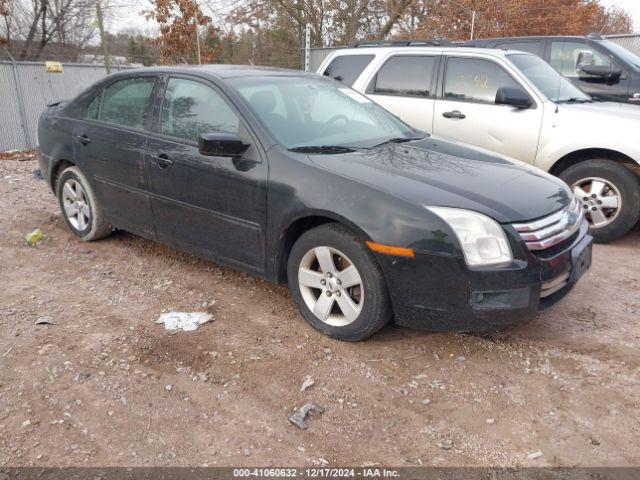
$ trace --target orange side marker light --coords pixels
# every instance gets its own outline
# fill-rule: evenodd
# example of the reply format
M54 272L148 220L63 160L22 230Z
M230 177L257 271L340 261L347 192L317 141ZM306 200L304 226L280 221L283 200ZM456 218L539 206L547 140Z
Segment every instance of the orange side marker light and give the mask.
M366 245L373 251L385 254L397 256L407 257L414 258L415 254L413 250L409 248L398 247L394 246L385 245L369 241L366 241Z

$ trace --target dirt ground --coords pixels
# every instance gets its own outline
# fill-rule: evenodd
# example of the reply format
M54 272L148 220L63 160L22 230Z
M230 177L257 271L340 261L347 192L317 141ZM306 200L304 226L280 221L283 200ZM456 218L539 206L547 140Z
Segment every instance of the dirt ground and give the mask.
M287 290L125 233L92 244L79 243L66 228L56 201L44 182L35 178L36 160L0 159L0 366L0 466L267 466L371 466L511 466L640 465L640 230L613 244L595 246L593 268L567 298L530 324L489 335L420 332L390 325L367 342L348 344L328 339L307 325L292 306ZM210 311L215 319L196 331L171 334L154 321L167 310ZM326 409L310 417L308 430L300 430L287 421L294 409L310 401ZM23 236L38 226L47 236L37 247L27 247ZM310 375L316 383L302 393L300 384ZM44 316L55 325L35 325Z

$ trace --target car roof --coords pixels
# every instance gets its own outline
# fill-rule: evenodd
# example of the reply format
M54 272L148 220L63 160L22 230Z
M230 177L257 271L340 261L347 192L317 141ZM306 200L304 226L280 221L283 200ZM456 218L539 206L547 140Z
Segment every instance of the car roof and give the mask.
M521 42L532 41L549 39L554 40L574 40L578 39L585 40L606 40L606 38L596 38L592 36L562 35L556 36L531 36L509 37L498 37L483 39L470 40L463 43L463 45L470 46L477 45L481 46L487 44L500 43L505 41L510 42Z
M134 74L165 73L180 73L184 74L195 73L204 73L221 79L243 77L296 76L316 76L316 74L299 70L269 67L262 67L246 65L210 64L202 65L167 66L149 67L122 70L113 74L119 76L126 76Z
M488 48L478 48L471 46L460 45L460 46L445 47L437 46L418 46L378 47L374 46L370 47L358 47L339 49L333 52L332 57L342 55L373 54L385 55L392 52L395 53L399 52L408 53L434 53L439 54L448 53L465 54L470 53L474 54L481 53L496 57L503 57L509 53L524 53L517 50L499 50Z

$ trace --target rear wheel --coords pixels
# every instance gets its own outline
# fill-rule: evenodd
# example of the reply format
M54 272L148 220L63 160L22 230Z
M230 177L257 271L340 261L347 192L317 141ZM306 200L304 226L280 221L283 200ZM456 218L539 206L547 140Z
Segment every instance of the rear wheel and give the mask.
M347 229L337 224L327 224L315 228L303 234L295 244L290 252L287 271L290 291L303 317L316 329L334 338L346 341L358 341L367 338L385 325L391 317L390 301L385 281L376 259L359 238Z
M560 174L560 178L572 187L575 194L582 203L582 207L589 222L590 233L597 242L608 242L616 239L627 233L640 220L640 182L634 173L623 165L611 160L588 160L572 166Z
M78 167L72 166L62 171L57 182L57 195L64 218L70 230L83 241L92 241L108 236L112 231L104 213L91 186L84 175Z

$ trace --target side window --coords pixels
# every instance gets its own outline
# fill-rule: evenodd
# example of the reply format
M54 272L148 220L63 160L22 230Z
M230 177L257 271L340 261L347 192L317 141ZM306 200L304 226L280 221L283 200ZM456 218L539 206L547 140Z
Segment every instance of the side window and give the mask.
M155 78L149 77L141 77L122 80L108 86L102 93L102 104L99 114L99 119L105 122L141 129L144 128L146 113L155 82Z
M369 64L373 59L375 55L342 55L334 58L327 67L323 73L323 75L333 78L349 86L352 86L362 72Z
M552 42L550 63L553 68L563 75L576 77L579 72L582 65L613 66L611 60L604 55L583 43L571 42Z
M513 50L521 51L534 54L540 56L541 50L542 42L528 41L530 42L509 42L496 45L496 48L508 49Z
M239 118L220 95L212 88L196 81L178 78L171 78L168 83L162 109L161 132L164 134L184 139L197 142L201 134L215 132L239 133Z
M435 60L435 57L409 55L411 56L395 56L388 59L378 72L375 79L375 85L372 93L386 95L429 97L431 93L430 90Z
M101 90L86 107L85 110L85 118L95 120L99 119L100 106L103 92Z
M509 74L497 64L489 60L466 58L449 58L447 62L444 86L444 98L452 100L462 100L494 104L497 90L502 87L520 87Z

